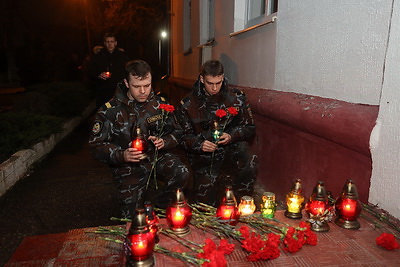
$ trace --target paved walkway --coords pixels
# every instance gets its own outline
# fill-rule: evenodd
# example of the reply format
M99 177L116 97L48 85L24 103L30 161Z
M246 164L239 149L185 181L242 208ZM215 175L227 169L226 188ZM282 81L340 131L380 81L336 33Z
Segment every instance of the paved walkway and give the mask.
M36 165L32 173L19 182L0 199L0 266L4 265L15 250L26 236L65 232L72 229L114 224L108 219L113 216L119 217L119 208L115 193L115 187L112 181L110 171L106 165L93 160L89 152L87 142L91 128L90 118L82 123L75 131L56 146L54 151L48 155L46 159Z

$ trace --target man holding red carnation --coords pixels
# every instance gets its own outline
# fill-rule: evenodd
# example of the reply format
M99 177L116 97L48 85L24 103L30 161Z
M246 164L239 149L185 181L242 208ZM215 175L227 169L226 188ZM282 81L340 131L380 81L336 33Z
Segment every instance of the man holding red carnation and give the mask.
M177 117L184 131L181 143L185 149L193 170L194 179L193 184L196 196L196 201L216 206L222 197L222 193L226 185L232 185L237 198L246 195L252 195L257 172L257 157L249 151L248 142L255 136L255 127L250 107L244 93L237 89L229 88L224 77L224 68L221 62L216 60L205 61L198 79L194 85L192 92L183 99L177 110ZM215 124L218 124L218 128L221 133L215 139Z
M143 207L144 201L149 200L161 208L166 208L172 198L176 188L184 188L189 178L188 168L177 155L173 154L168 151L177 145L182 134L182 130L173 113L174 107L168 104L165 99L154 94L152 87L151 67L144 61L138 60L127 62L126 69L127 73L125 79L118 83L114 97L100 108L96 114L93 128L89 141L89 145L94 158L109 165L118 187L119 194L122 204L122 218L131 218L135 209ZM165 185L158 194L156 204L153 192L146 194L148 181L155 181L149 179L152 173L157 173L156 178L163 181ZM147 144L147 151L140 151L136 148L131 148L131 143L134 138L135 127L139 127ZM142 157L144 153L148 154L146 158Z

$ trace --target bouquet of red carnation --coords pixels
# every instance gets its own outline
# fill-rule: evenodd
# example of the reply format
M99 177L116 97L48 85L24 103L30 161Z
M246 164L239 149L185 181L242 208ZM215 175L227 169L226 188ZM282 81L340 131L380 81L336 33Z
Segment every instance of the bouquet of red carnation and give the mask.
M388 250L392 250L399 249L399 244L398 244L394 235L389 233L383 233L378 237L376 239L376 244Z

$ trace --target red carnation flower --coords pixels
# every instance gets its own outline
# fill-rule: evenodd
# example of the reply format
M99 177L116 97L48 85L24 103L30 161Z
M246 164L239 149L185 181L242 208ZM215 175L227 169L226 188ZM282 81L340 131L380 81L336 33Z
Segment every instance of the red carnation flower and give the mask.
M278 246L280 242L280 235L273 233L269 233L268 236L267 245L270 246L274 246L278 247Z
M168 112L173 112L175 109L173 105L165 104L160 104L159 107L159 109L162 109Z
M222 118L226 116L227 114L227 112L223 109L218 109L216 112L216 116L220 118Z
M378 246L382 246L384 248L388 250L392 250L399 249L399 245L396 240L394 235L389 233L383 233L378 237L376 239L376 243Z
M222 251L214 250L206 259L210 260L210 262L206 262L201 265L204 267L223 267L227 266L227 262L225 258L224 254Z
M205 255L208 255L212 253L217 248L215 243L214 242L214 241L209 238L208 237L205 241L205 245L203 246L203 250Z
M220 247L219 245L218 250L223 252L225 254L231 254L234 250L235 245L234 244L230 244L226 239L221 239L220 242Z
M284 248L285 250L291 253L294 253L298 251L302 248L302 243L292 237L287 237L289 236L285 237L284 242L285 247Z
M272 260L278 258L280 255L280 251L278 247L279 246L267 246L262 249L264 250L261 250L259 254L260 254L260 258L263 260Z
M240 232L243 238L247 239L250 235L249 227L245 225L242 225L239 229L238 231Z
M253 233L252 234L249 238L248 238L243 241L242 242L242 247L249 252L255 252L259 251L264 247L265 243L262 239L261 241L261 237L259 234Z
M230 107L227 109L229 111L227 112L233 116L236 116L238 113L237 109L233 107Z

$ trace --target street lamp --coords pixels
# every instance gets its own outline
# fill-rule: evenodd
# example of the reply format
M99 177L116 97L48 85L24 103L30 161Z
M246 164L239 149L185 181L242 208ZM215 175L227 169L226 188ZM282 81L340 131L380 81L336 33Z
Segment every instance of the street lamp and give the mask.
M162 40L166 38L167 36L167 32L163 30L160 35L162 37L159 40L159 64L161 67L162 59Z

